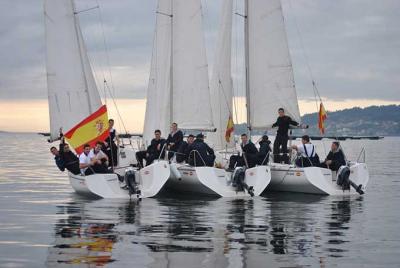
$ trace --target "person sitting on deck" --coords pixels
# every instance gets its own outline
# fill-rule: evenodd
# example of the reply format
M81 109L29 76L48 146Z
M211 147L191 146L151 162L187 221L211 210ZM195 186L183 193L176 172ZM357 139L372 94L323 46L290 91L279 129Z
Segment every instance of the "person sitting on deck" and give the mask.
M178 130L178 126L177 123L172 123L171 127L171 131L166 140L167 148L170 152L168 155L168 159L171 159L173 156L175 154L173 153L178 151L183 141L183 134L181 130Z
M257 160L259 165L267 165L269 160L269 155L271 151L271 147L270 146L271 142L268 137L267 135L263 135L260 142L259 141L260 148L258 153L257 154Z
M153 161L159 158L162 151L163 151L163 147L166 141L164 138L161 138L161 131L156 129L154 133L155 137L155 138L152 139L150 144L147 148L147 150L137 152L136 155L137 160L139 164L139 167L144 167L143 160L146 160L146 166L147 166L153 163Z
M190 146L193 144L194 140L194 135L190 134L187 138L187 142L183 141L177 153L176 160L178 163L187 162L189 157L190 150Z
M346 162L345 157L343 152L340 148L340 143L336 141L334 141L331 146L331 149L325 160L325 161L320 164L320 167L332 169L330 170L334 171L338 171L341 166L346 165Z
M108 173L108 171L105 165L103 164L101 159L104 159L105 153L101 151L102 142L101 144L101 141L98 145L97 143L95 148L97 152L97 154L94 153L96 152L91 153L91 149L89 144L85 144L84 146L84 150L79 157L79 166L81 170L81 174L84 175L89 175L97 173ZM99 154L98 156L96 155Z
M310 137L307 135L303 135L301 141L302 145L292 145L292 149L296 150L297 152L301 154L299 158L296 160L296 164L298 167L302 167L319 166L319 158L317 154L316 153L315 147L310 141Z
M234 169L236 165L237 166L246 166L249 168L256 166L257 162L257 157L258 151L256 147L252 141L248 139L248 138L247 134L242 134L241 136L241 140L242 142L240 146L241 146L242 152L242 156L238 155L232 155L230 158L229 165L229 169Z
M60 150L60 155L64 163L64 166L67 170L76 175L80 173L79 164L79 159L70 149L69 144L65 143L64 137L61 137Z
M195 166L207 166L211 167L215 164L214 163L216 157L214 153L214 150L207 145L204 141L204 135L200 133L196 136L196 140L189 146L188 145L188 150L190 150L189 156L189 160L188 161L190 165Z
M97 141L95 147L90 151L89 156L93 162L94 160L95 162L94 169L95 173L109 173L108 169L109 163L109 159L108 157L102 150L104 143L100 141Z

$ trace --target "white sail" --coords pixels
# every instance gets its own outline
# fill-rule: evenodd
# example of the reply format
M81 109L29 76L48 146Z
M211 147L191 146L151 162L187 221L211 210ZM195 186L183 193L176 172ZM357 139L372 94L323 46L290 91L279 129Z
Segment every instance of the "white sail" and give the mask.
M158 4L155 35L153 45L153 50L150 74L149 82L147 92L147 100L145 116L144 133L144 139L146 144L150 144L151 139L154 137L154 130L159 129L161 130L163 136L166 137L169 132L169 128L171 123L170 110L170 101L171 55L171 29L172 23L171 10L171 0L159 0Z
M201 0L173 0L173 29L172 68L173 76L172 101L173 113L172 120L178 124L181 129L192 129L209 130L214 128L212 120L209 86L208 83L208 68L206 56L205 43L202 26L202 15Z
M74 12L74 5L72 0L45 0L45 6L46 48L47 56L46 61L50 122L51 140L57 139L60 128L65 132L70 129L101 106L101 100L95 83L82 36L77 16Z
M224 0L222 4L222 11L220 21L215 59L210 87L211 103L214 126L216 127L216 132L207 134L207 140L213 145L215 150L220 150L234 147L234 142L233 137L228 144L225 139L225 134L229 117L232 116L232 106L233 88L231 74L231 54L232 32L232 22L233 0Z
M248 60L249 84L247 105L250 107L250 122L248 122L253 129L262 128L269 128L276 121L277 115L277 111L280 107L284 108L287 115L291 116L294 120L299 121L300 117L291 61L288 46L281 4L280 0L247 0L248 36Z

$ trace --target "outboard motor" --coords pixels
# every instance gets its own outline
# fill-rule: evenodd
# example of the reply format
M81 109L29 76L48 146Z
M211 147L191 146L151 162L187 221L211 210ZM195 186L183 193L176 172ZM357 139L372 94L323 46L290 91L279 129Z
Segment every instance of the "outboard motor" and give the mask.
M232 186L235 187L236 187L237 191L244 191L245 188L252 198L254 195L254 190L253 186L248 186L245 182L245 171L246 171L245 167L237 167L234 171L232 175Z
M137 184L135 178L135 171L132 169L130 169L125 172L125 182L127 186L129 191L129 195L138 194L140 194L140 192L138 189Z
M362 185L361 184L357 186L354 182L350 180L350 168L347 166L341 166L337 172L337 184L342 187L343 190L350 190L350 186L352 186L355 190L355 191L361 195L365 193L364 192L362 189Z

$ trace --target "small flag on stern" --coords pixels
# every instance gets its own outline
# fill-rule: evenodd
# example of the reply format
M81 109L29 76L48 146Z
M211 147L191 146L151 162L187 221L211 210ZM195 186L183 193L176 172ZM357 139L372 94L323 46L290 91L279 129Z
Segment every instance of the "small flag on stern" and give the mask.
M324 134L325 132L325 126L324 122L327 118L327 114L323 105L321 101L320 106L318 121L318 127L320 131L321 134Z
M228 144L231 140L231 135L234 131L234 123L231 115L230 115L228 120L227 127L225 134L225 139Z
M64 135L68 142L75 150L79 154L83 152L83 146L86 144L90 144L92 148L97 141L103 141L109 136L107 106L103 104L97 111L90 115L70 130Z

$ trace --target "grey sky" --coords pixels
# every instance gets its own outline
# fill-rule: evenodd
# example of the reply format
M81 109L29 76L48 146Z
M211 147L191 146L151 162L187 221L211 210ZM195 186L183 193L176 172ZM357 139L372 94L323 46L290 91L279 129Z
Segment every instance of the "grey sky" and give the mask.
M365 98L399 101L400 71L400 0L282 0L299 98L307 98L312 96L309 76L296 27L297 22L312 71L322 96L334 99ZM43 0L0 0L0 99L46 98L44 25L43 12ZM150 61L155 19L156 0L99 0L113 78L117 97L126 98L145 98ZM95 10L79 14L82 29L92 64L100 82L104 68L107 64L103 43L99 11ZM212 67L220 4L221 0L202 0L203 4L204 24L209 62ZM242 17L234 16L234 29L233 68L235 85L240 93L243 89ZM89 8L97 5L95 0L77 0L77 9ZM235 0L238 12L242 12L242 0ZM110 80L107 73L106 78Z

